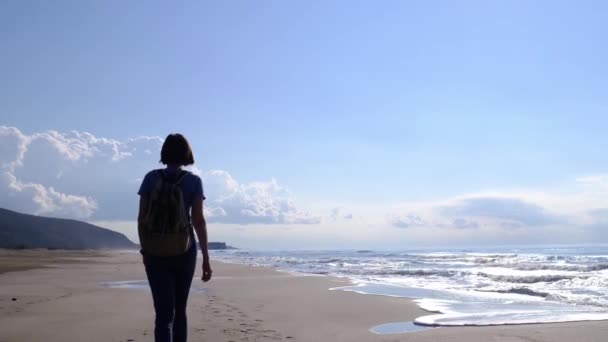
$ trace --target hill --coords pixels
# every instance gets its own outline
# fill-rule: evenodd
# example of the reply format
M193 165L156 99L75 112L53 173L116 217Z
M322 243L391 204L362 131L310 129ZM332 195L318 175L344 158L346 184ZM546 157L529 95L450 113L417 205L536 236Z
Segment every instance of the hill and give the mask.
M0 248L40 248L63 249L128 249L138 247L122 234L81 221L46 217L24 214L0 208Z

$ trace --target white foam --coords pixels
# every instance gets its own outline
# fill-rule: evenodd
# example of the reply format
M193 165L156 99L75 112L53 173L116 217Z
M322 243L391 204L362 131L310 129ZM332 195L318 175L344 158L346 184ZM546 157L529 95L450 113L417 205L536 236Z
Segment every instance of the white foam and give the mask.
M478 326L497 325L520 324L549 323L557 323L583 321L589 321L608 320L608 312L588 312L586 311L562 313L564 312L554 312L539 310L535 311L517 312L517 311L486 312L473 314L453 313L445 313L420 317L413 321L417 324L432 326Z

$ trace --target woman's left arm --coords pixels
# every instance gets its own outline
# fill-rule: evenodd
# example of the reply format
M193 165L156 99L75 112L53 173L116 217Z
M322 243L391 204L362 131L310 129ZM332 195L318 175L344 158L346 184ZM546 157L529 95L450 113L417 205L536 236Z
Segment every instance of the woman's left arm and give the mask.
M203 255L203 273L202 280L205 282L210 280L212 272L210 265L208 249L208 240L206 222L203 211L203 196L196 196L193 201L192 208L192 222L200 243L200 247Z

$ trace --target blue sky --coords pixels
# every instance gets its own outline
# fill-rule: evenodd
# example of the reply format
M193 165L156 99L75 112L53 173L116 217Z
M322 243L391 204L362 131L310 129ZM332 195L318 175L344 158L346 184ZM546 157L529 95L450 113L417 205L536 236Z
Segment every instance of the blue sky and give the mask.
M375 217L372 227L408 202L394 217L422 217L427 207L474 196L515 198L565 216L555 201L543 201L527 193L566 193L578 198L589 191L575 190L583 180L595 179L601 185L608 170L608 160L604 157L608 141L604 130L608 125L608 49L604 43L608 5L600 1L280 1L161 2L7 1L0 3L0 39L3 43L0 67L0 125L17 128L24 137L52 130L65 134L74 130L122 142L141 136L164 136L170 132L182 132L192 141L200 171L223 170L244 185L275 180L303 210L323 218L336 207L363 217ZM24 168L10 171L16 178L72 194L70 184L44 183ZM91 196L99 204L90 218L126 220L126 215L101 215L106 209L99 198L112 196L95 189L74 195ZM581 213L597 209L603 205L587 197L579 202ZM321 219L318 226L326 231L353 224L348 222L330 224ZM593 224L578 217L569 227Z

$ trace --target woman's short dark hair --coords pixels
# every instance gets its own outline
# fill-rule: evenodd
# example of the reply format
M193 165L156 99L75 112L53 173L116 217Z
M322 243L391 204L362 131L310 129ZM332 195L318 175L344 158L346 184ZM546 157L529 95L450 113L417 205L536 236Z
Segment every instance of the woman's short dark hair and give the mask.
M174 134L169 134L166 138L161 149L161 157L160 162L166 165L176 165L185 166L194 164L194 159L192 150L186 138L181 134L178 133Z

